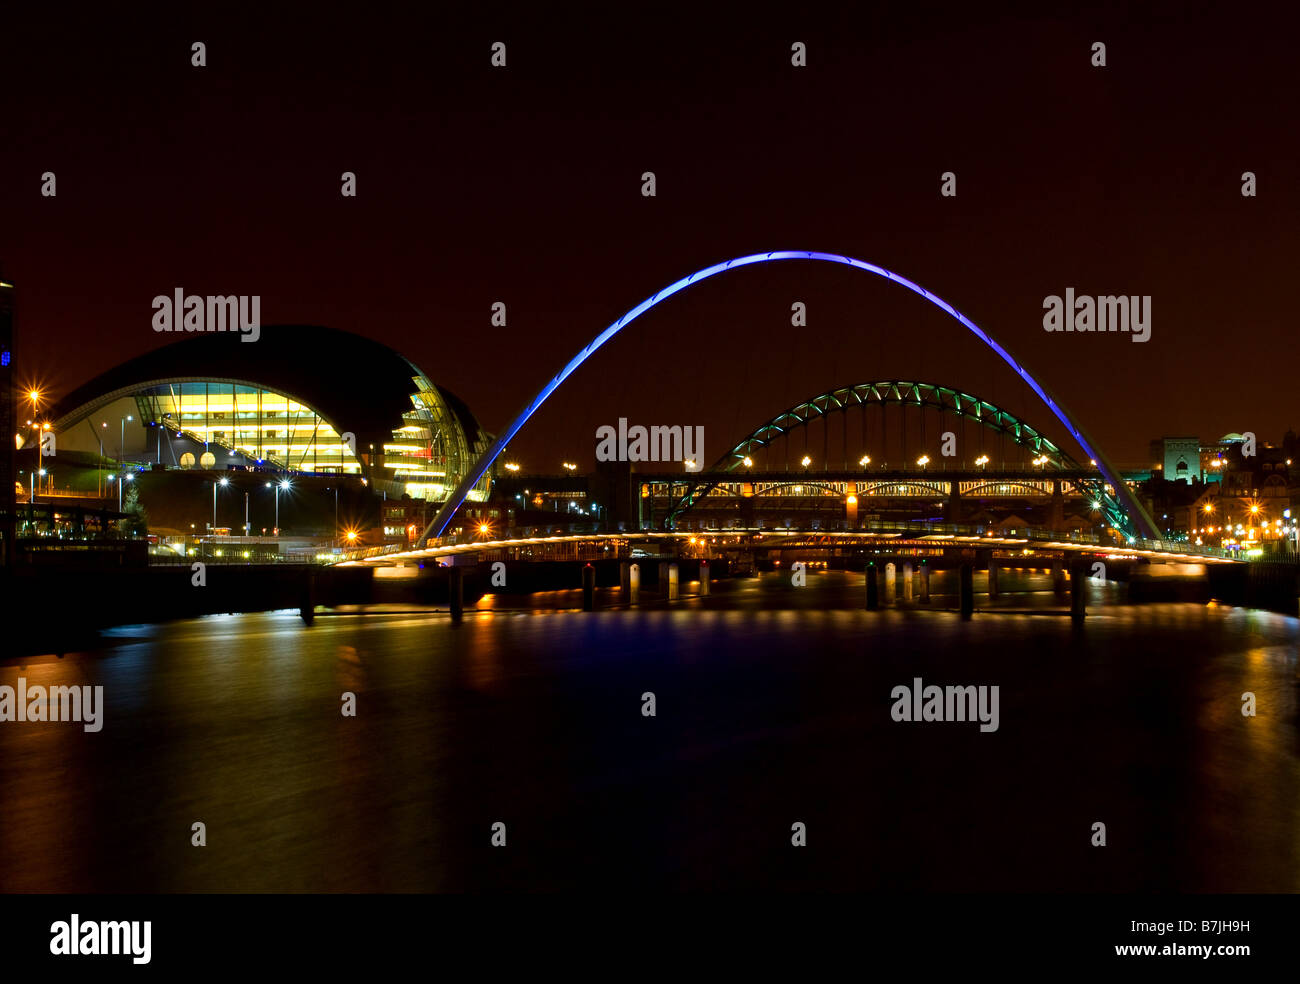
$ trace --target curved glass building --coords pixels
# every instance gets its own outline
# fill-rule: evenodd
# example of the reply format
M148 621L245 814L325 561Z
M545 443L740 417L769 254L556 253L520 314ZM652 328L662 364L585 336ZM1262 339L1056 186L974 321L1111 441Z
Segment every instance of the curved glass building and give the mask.
M357 474L391 495L441 502L456 486L491 442L465 404L393 349L358 335L316 325L265 325L256 343L242 343L240 333L197 333L114 367L72 391L47 412L61 451L83 451L167 469L222 470L239 466L301 474ZM489 478L476 485L474 499L486 497Z

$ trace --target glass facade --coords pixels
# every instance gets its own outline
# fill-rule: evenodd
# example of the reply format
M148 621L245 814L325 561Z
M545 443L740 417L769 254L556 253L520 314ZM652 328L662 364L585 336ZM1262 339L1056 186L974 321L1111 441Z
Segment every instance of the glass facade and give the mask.
M285 395L266 389L238 384L209 381L167 383L136 394L141 420L156 420L172 432L213 447L234 451L248 458L293 471L361 474L362 466L356 455L345 445L340 434L314 410Z
M394 430L392 442L384 446L385 466L395 481L402 483L405 493L416 499L442 501L450 494L474 460L486 450L489 443L484 435L475 428L475 433L467 435L455 413L432 384L425 377L417 376L412 379L418 390L411 395L412 409L403 415L403 427ZM470 494L469 498L479 502L486 497L491 479L485 478Z
M207 446L200 452L182 454L176 461L181 468L211 468L225 462L230 452L279 469L293 472L363 474L388 485L388 494L432 501L443 501L491 441L475 424L469 435L454 409L427 377L412 376L411 406L382 448L350 447L333 425L312 408L285 394L262 387L216 380L187 380L159 384L133 394L141 421L157 421L176 435ZM486 476L468 497L478 502L486 498L491 478ZM364 465L372 451L376 452L373 472Z

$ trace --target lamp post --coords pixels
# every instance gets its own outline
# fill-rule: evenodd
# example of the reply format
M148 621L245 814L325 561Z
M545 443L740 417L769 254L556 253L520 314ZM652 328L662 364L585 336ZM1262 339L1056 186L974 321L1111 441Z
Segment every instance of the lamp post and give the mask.
M32 429L35 434L35 457L32 469L32 479L30 499L30 504L32 508L33 523L34 521L35 492L37 472L43 473L41 466L41 425L37 422L33 421Z
M291 487L291 483L286 479L278 483L267 482L265 487L274 488L275 496L275 535L279 537L278 500L280 491L288 491Z
M103 493L103 431L107 426L106 422L101 422L101 431L98 436L99 442L99 459L97 463L97 472L99 495L102 501Z
M221 479L213 481L213 511L212 530L214 535L217 528L217 489L218 485L225 487L230 483L226 477Z
M119 462L123 461L124 445L124 436L125 422L129 420L133 420L133 416L127 414L127 416L120 418L120 430L119 453Z
M39 475L43 477L45 473L44 469L33 469L31 473L31 489L29 505L31 525L33 535L35 535L36 528L35 507L35 489Z

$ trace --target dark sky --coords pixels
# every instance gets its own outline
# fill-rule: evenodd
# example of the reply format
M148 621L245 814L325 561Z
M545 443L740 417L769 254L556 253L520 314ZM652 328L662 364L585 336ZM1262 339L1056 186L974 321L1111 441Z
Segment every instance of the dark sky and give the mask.
M166 342L150 329L151 297L182 287L192 293L261 294L263 322L321 323L365 334L395 347L464 399L490 430L500 429L574 352L623 311L686 273L726 258L775 248L841 252L894 269L947 299L1008 346L1055 391L1117 463L1144 462L1150 437L1252 430L1270 442L1297 425L1293 290L1300 198L1295 27L1256 5L1092 5L1088 13L1005 15L894 3L845 12L804 3L772 16L754 7L635 5L585 16L548 3L475 15L383 12L373 5L273 16L256 9L6 20L2 41L3 144L0 148L0 264L17 286L23 370L63 393L111 365ZM956 324L909 292L848 269L796 262L735 272L673 298L608 345L534 419L511 450L532 469L553 470L562 458L591 462L597 425L616 422L705 424L710 458L788 405L841 384L899 377L958 385L1060 433L1023 384ZM1152 340L1044 332L1042 299L1073 286L1079 293L1152 295ZM793 300L808 304L809 328L788 327ZM507 303L509 328L489 326L491 302ZM340 197L342 171L357 172L358 198ZM958 197L940 197L940 173L956 172ZM207 68L190 67L191 42L207 43ZM490 67L490 44L506 42L508 67ZM57 173L57 198L40 197L40 174ZM807 43L808 68L790 66L792 42ZM1241 197L1244 170L1258 174L1258 198ZM658 197L642 198L640 175L656 172ZM1107 67L1090 66L1092 42L1107 44Z

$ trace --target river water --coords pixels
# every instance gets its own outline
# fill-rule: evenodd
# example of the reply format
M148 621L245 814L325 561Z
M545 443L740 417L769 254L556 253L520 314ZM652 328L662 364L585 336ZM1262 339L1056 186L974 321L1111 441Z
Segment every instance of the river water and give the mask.
M112 630L95 651L0 661L0 684L103 686L103 730L88 734L78 723L0 722L0 889L7 891L471 891L603 888L1017 891L1300 891L1300 732L1297 728L1299 622L1279 614L1202 604L1119 605L1115 589L1098 584L1085 625L1074 627L1045 579L1006 571L999 605L964 623L953 611L861 610L861 575L816 572L798 589L785 573L716 584L711 597L581 613L576 592L485 600L457 626L442 612L383 609L322 612L310 628L291 612L209 618ZM893 721L891 689L919 678L926 684L999 686L999 729L985 733L975 723ZM206 847L192 846L194 823L206 825ZM345 692L356 695L356 717L341 714ZM792 846L793 824L804 824L807 847ZM1254 693L1257 715L1242 716L1245 692ZM1092 846L1095 823L1105 823L1106 846ZM495 823L504 824L505 847L492 846Z

